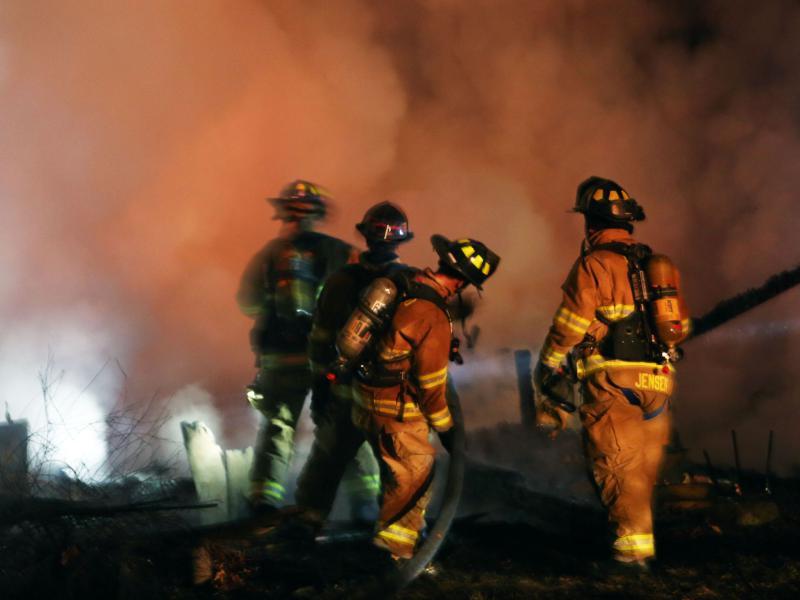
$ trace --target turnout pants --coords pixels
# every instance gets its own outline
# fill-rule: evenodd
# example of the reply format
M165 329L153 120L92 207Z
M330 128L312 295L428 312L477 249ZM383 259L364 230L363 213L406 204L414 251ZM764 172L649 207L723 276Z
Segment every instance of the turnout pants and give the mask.
M660 370L610 369L592 374L583 382L583 404L581 408L581 419L585 429L586 450L590 468L602 502L608 511L609 520L615 537L612 548L614 559L624 562L642 561L655 556L653 530L652 497L670 428L669 401L673 387L672 374L663 374Z
M257 436L251 473L251 485L250 500L252 504L279 507L284 500L289 469L294 452L294 435L304 402L311 385L311 374L306 354L271 354L262 356L259 374L259 385L261 397L250 402L262 413L263 417Z
M346 390L340 390L331 395L329 406L324 407L323 414L315 416L316 427L311 452L298 480L296 496L298 505L312 513L312 518L321 522L326 519L332 507L340 482L350 501L352 517L357 520L373 517L380 490L380 478L378 464L363 432L354 425L351 417L352 399L348 385Z
M382 492L379 517L373 542L376 546L387 549L396 557L409 558L413 556L415 548L425 525L425 511L430 500L435 458L435 450L429 440L430 427L424 419L401 421L396 417L383 416L366 410L356 405L353 409L353 422L363 433L372 447L379 464L382 486Z

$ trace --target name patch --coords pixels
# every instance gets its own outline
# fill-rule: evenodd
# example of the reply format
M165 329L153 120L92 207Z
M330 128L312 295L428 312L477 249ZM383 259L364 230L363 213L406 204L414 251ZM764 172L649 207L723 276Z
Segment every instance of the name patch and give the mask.
M664 375L649 373L638 373L638 381L633 384L636 389L667 393L669 388L669 378Z

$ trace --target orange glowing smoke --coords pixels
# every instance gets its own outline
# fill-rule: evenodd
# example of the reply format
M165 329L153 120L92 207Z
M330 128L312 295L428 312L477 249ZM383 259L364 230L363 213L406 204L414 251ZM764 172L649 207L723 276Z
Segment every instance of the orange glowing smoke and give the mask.
M0 141L4 231L0 243L0 310L17 334L3 338L3 356L13 353L19 339L32 339L29 369L35 379L37 351L46 356L41 314L104 335L85 356L120 358L132 397L171 393L191 383L205 387L231 416L244 410L240 390L251 374L246 321L232 303L237 280L246 259L277 230L264 199L294 177L312 178L333 190L339 202L326 230L357 242L352 226L369 204L389 197L407 207L418 240L404 254L409 263L431 263L426 237L434 232L478 237L497 250L504 260L479 312L486 351L503 346L539 346L559 297L558 287L578 250L581 220L568 213L576 183L591 173L618 178L646 207L650 221L640 229L643 239L681 265L694 312L800 259L796 236L797 87L797 45L800 10L788 0L763 7L726 2L677 9L656 3L561 1L422 1L401 3L284 1L110 3L84 0L44 4L17 0L0 7ZM681 387L688 442L721 447L732 426L788 427L798 416L785 400L796 388L781 369L796 346L785 336L706 345L687 360ZM787 299L751 317L777 321L795 312ZM762 395L764 410L747 405L754 392ZM777 351L775 360L752 362L767 351ZM486 417L514 412L497 406Z

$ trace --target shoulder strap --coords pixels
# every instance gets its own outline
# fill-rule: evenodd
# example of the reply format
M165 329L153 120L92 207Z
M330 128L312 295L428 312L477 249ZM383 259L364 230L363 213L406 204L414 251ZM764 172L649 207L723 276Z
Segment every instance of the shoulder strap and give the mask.
M404 295L407 300L413 298L427 300L435 305L444 312L450 323L452 320L445 299L429 286L415 281L411 281L409 286Z
M611 242L600 244L582 249L582 256L587 256L594 252L603 250L613 252L625 256L629 261L637 263L649 257L652 253L651 248L647 245L638 243L632 244L627 244L620 242Z

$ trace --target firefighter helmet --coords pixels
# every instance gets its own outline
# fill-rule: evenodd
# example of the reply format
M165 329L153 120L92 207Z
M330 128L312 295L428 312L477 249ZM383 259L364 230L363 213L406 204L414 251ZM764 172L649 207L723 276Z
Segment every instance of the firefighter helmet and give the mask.
M644 209L617 183L608 179L592 176L582 182L577 189L575 206L573 210L589 217L596 217L616 223L627 223L633 221L641 221L645 219Z
M437 234L432 236L431 241L435 251L439 256L441 265L455 271L467 281L480 290L483 284L496 270L500 261L500 257L489 249L482 242L472 239L465 238L454 241L449 240L443 236Z
M320 186L305 180L295 180L284 187L278 197L269 199L276 208L275 220L293 221L309 219L318 219L324 217L327 212L327 205L330 198L329 193Z
M368 209L361 222L356 225L357 230L362 234L368 243L379 243L383 242L393 244L410 241L413 237L413 233L409 230L407 217L403 210L391 202L385 201L377 204Z

